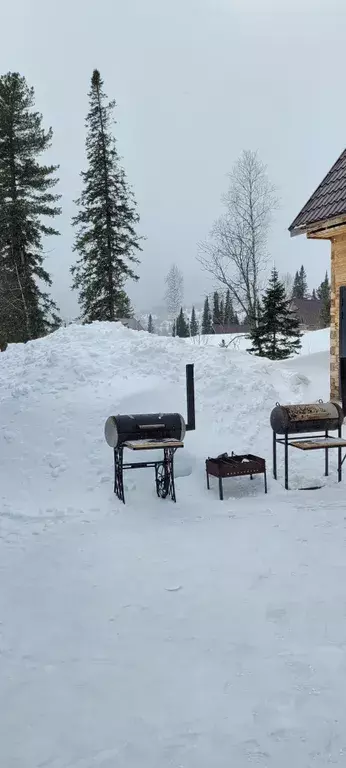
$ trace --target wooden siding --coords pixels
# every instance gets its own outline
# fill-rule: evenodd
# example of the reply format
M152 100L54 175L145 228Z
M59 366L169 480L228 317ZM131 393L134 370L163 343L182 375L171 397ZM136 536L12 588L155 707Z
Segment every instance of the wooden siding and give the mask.
M339 399L340 395L339 388L339 290L341 286L346 285L346 233L338 237L333 238L331 248L331 314L330 359L330 391L331 399Z

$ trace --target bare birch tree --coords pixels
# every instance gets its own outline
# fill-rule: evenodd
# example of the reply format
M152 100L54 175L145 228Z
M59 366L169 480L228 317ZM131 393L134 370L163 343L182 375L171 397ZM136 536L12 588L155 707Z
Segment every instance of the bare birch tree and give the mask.
M215 223L206 242L200 244L198 258L202 266L220 283L229 289L234 302L245 314L249 320L256 318L261 286L261 279L267 260L267 240L273 211L277 206L276 190L268 179L266 167L260 160L256 152L243 151L229 176L229 189L222 199L225 211Z
M170 320L176 319L177 316L183 303L184 288L183 281L183 275L175 263L173 264L170 269L165 279L166 286L165 297L166 304Z

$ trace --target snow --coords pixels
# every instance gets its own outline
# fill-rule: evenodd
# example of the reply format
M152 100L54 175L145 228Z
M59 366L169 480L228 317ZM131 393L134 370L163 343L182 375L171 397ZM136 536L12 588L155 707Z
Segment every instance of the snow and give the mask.
M194 346L200 346L204 347L215 346L219 347L223 339L228 347L234 350L246 351L249 347L249 340L246 334L212 334L210 335L199 335L196 337L192 337L186 341ZM330 342L330 328L304 333L302 337L302 346L299 354L303 356L319 352L329 352Z
M346 521L343 484L337 485L335 472L325 482L322 453L309 457L293 451L290 457L290 493L282 489L282 465L278 484L269 479L269 495L263 494L263 478L230 480L224 484L225 502L219 502L215 480L207 493L204 472L205 457L228 450L257 452L271 462L270 411L276 402L306 402L328 396L328 331L306 334L302 355L283 364L253 358L244 351L155 336L108 324L70 326L41 341L11 346L0 357L1 432L0 611L0 764L10 768L243 768L249 765L307 768L346 764L344 685L346 634L344 590ZM185 363L195 362L197 431L188 434L176 462L177 505L156 498L152 470L127 473L125 508L112 493L112 453L103 439L104 420L113 412L185 411ZM324 487L316 492L296 490L322 480Z

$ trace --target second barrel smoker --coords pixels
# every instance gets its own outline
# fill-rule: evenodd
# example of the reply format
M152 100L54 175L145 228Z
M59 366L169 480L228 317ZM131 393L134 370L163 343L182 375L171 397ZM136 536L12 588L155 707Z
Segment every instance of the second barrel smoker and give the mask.
M341 481L342 475L342 448L346 446L346 440L342 440L342 426L344 419L344 414L340 405L336 402L325 402L320 401L315 403L303 404L282 405L278 403L271 413L270 421L273 432L273 475L277 480L277 444L282 444L284 448L285 488L288 489L288 449L291 447L306 451L322 449L325 451L325 475L329 475L329 450L335 447L338 451L338 480ZM337 432L337 437L329 435L332 431Z

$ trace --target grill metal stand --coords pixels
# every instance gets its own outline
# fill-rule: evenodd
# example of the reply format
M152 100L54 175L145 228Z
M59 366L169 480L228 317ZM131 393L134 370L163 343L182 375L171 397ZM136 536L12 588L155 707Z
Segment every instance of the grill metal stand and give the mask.
M179 447L183 447L183 443L179 441L167 441L167 445L162 441L157 441L153 440L145 444L141 441L132 441L118 447L114 448L114 492L120 500L125 504L125 498L123 478L123 471L129 469L154 468L155 472L155 483L157 496L162 499L169 497L176 503L176 498L174 476L174 455ZM123 457L124 447L134 451L138 450L143 451L163 449L163 458L157 461L135 462L123 463Z
M339 425L337 437L330 436L328 430L322 433L312 435L310 434L303 436L291 435L286 431L284 437L278 437L276 432L273 431L273 477L277 481L277 444L284 445L284 463L285 489L289 490L288 479L288 450L290 446L304 451L320 450L324 450L325 454L325 476L329 476L329 450L334 448L338 450L337 459L337 464L338 482L342 481L342 467L346 457L346 453L342 458L342 447L346 448L346 440L342 439L342 429Z

